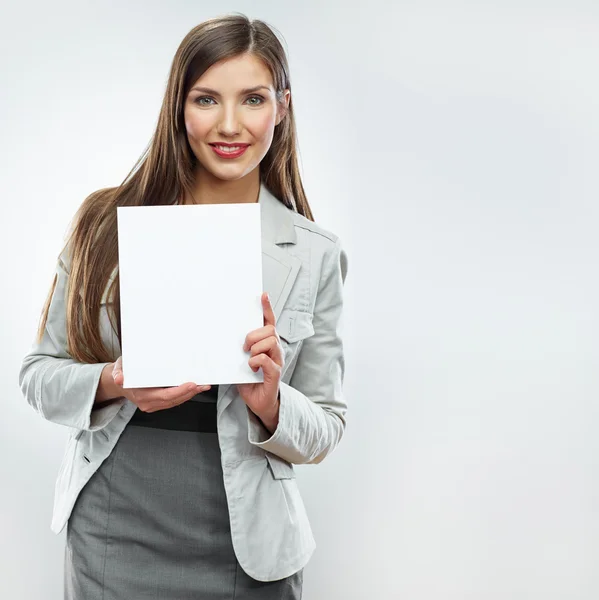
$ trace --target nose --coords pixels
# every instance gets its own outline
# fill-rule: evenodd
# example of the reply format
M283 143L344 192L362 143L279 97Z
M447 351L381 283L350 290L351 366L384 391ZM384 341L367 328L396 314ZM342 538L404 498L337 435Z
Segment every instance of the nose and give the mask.
M227 136L233 136L239 133L240 124L236 108L237 107L229 105L230 106L225 106L221 112L221 116L218 122L217 130L220 135Z

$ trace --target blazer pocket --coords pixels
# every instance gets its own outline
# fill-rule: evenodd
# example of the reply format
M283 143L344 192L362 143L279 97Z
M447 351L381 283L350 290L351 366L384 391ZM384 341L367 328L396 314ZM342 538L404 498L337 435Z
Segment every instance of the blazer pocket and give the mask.
M266 457L274 479L294 479L296 475L292 464L278 456L272 453L266 452Z
M279 335L285 342L292 344L299 341L314 335L314 331L312 319L313 315L308 312L284 308L281 313L277 321L276 328Z

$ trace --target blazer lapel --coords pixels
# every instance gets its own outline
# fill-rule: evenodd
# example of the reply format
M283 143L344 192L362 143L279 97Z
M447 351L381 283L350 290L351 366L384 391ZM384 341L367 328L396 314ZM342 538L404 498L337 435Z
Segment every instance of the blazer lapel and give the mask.
M280 201L261 183L258 201L260 205L261 219L262 259L262 273L263 291L268 292L277 321L282 312L301 266L301 261L280 248L278 244L296 243L297 239L293 219L290 210ZM218 407L218 414L222 413L234 398L237 388L232 384L220 384L217 397Z

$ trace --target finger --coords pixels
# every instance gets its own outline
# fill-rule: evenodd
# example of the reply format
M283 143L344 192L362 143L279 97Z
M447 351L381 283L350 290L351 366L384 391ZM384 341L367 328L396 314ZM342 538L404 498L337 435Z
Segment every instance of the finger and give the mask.
M277 380L280 378L281 366L277 364L266 354L262 353L252 357L249 359L248 363L253 372L257 372L261 367L264 373L264 377L265 381Z
M177 406L178 404L182 404L192 398L198 394L202 394L208 391L212 386L208 385L199 386L195 391L190 394L184 394L184 396L178 400L176 400L174 406Z
M264 325L270 325L275 326L275 318L274 311L271 304L269 295L266 291L262 295L262 302L264 318Z
M275 326L270 324L257 329L252 331L246 336L243 347L244 351L248 351L254 344L262 340L272 336L279 340L279 336Z
M179 386L167 387L143 388L144 395L144 399L146 402L162 404L167 404L178 401L180 398L187 397L192 397L203 389L209 389L209 386L198 386L193 383L186 383Z
M193 389L189 389L182 394L178 397L166 403L169 408L180 405L194 397L196 395L204 392L210 389L212 387L209 385L204 385L202 386L197 386ZM163 401L159 406L160 409L165 409L165 404Z
M122 369L122 358L123 357L119 356L114 364L112 373L114 382L118 385L123 386L124 382L124 375Z
M283 362L283 355L282 348L278 340L275 336L270 336L252 345L251 350L251 356L255 356L261 353L267 354L273 361L282 366Z
M124 382L124 378L122 372L113 372L113 379L116 384L122 387L123 387Z
M184 385L168 388L154 388L150 394L144 398L144 404L147 404L146 412L154 412L158 410L163 410L183 403L189 400L196 395L206 391L212 387L209 385L197 386L194 384L182 384Z

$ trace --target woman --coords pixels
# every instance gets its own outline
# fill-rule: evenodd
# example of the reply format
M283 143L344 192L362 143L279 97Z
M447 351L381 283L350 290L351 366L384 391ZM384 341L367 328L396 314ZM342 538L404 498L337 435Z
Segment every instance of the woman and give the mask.
M347 259L337 236L315 224L300 180L296 150L296 137L287 61L281 44L266 23L236 14L209 20L190 30L175 54L157 127L148 152L119 187L99 190L84 200L58 264L35 344L24 358L19 378L24 397L44 418L72 429L56 483L52 530L57 534L67 525L65 553L65 598L90 600L131 598L208 599L301 599L303 570L316 546L296 482L293 464L317 464L335 449L344 433L346 406L342 391L344 371L343 345L338 332ZM244 346L252 370L263 369L264 382L219 386L184 384L173 388L126 388L126 366L122 366L116 214L118 206L259 201L262 225L264 326L247 333ZM173 306L184 290L173 290Z

